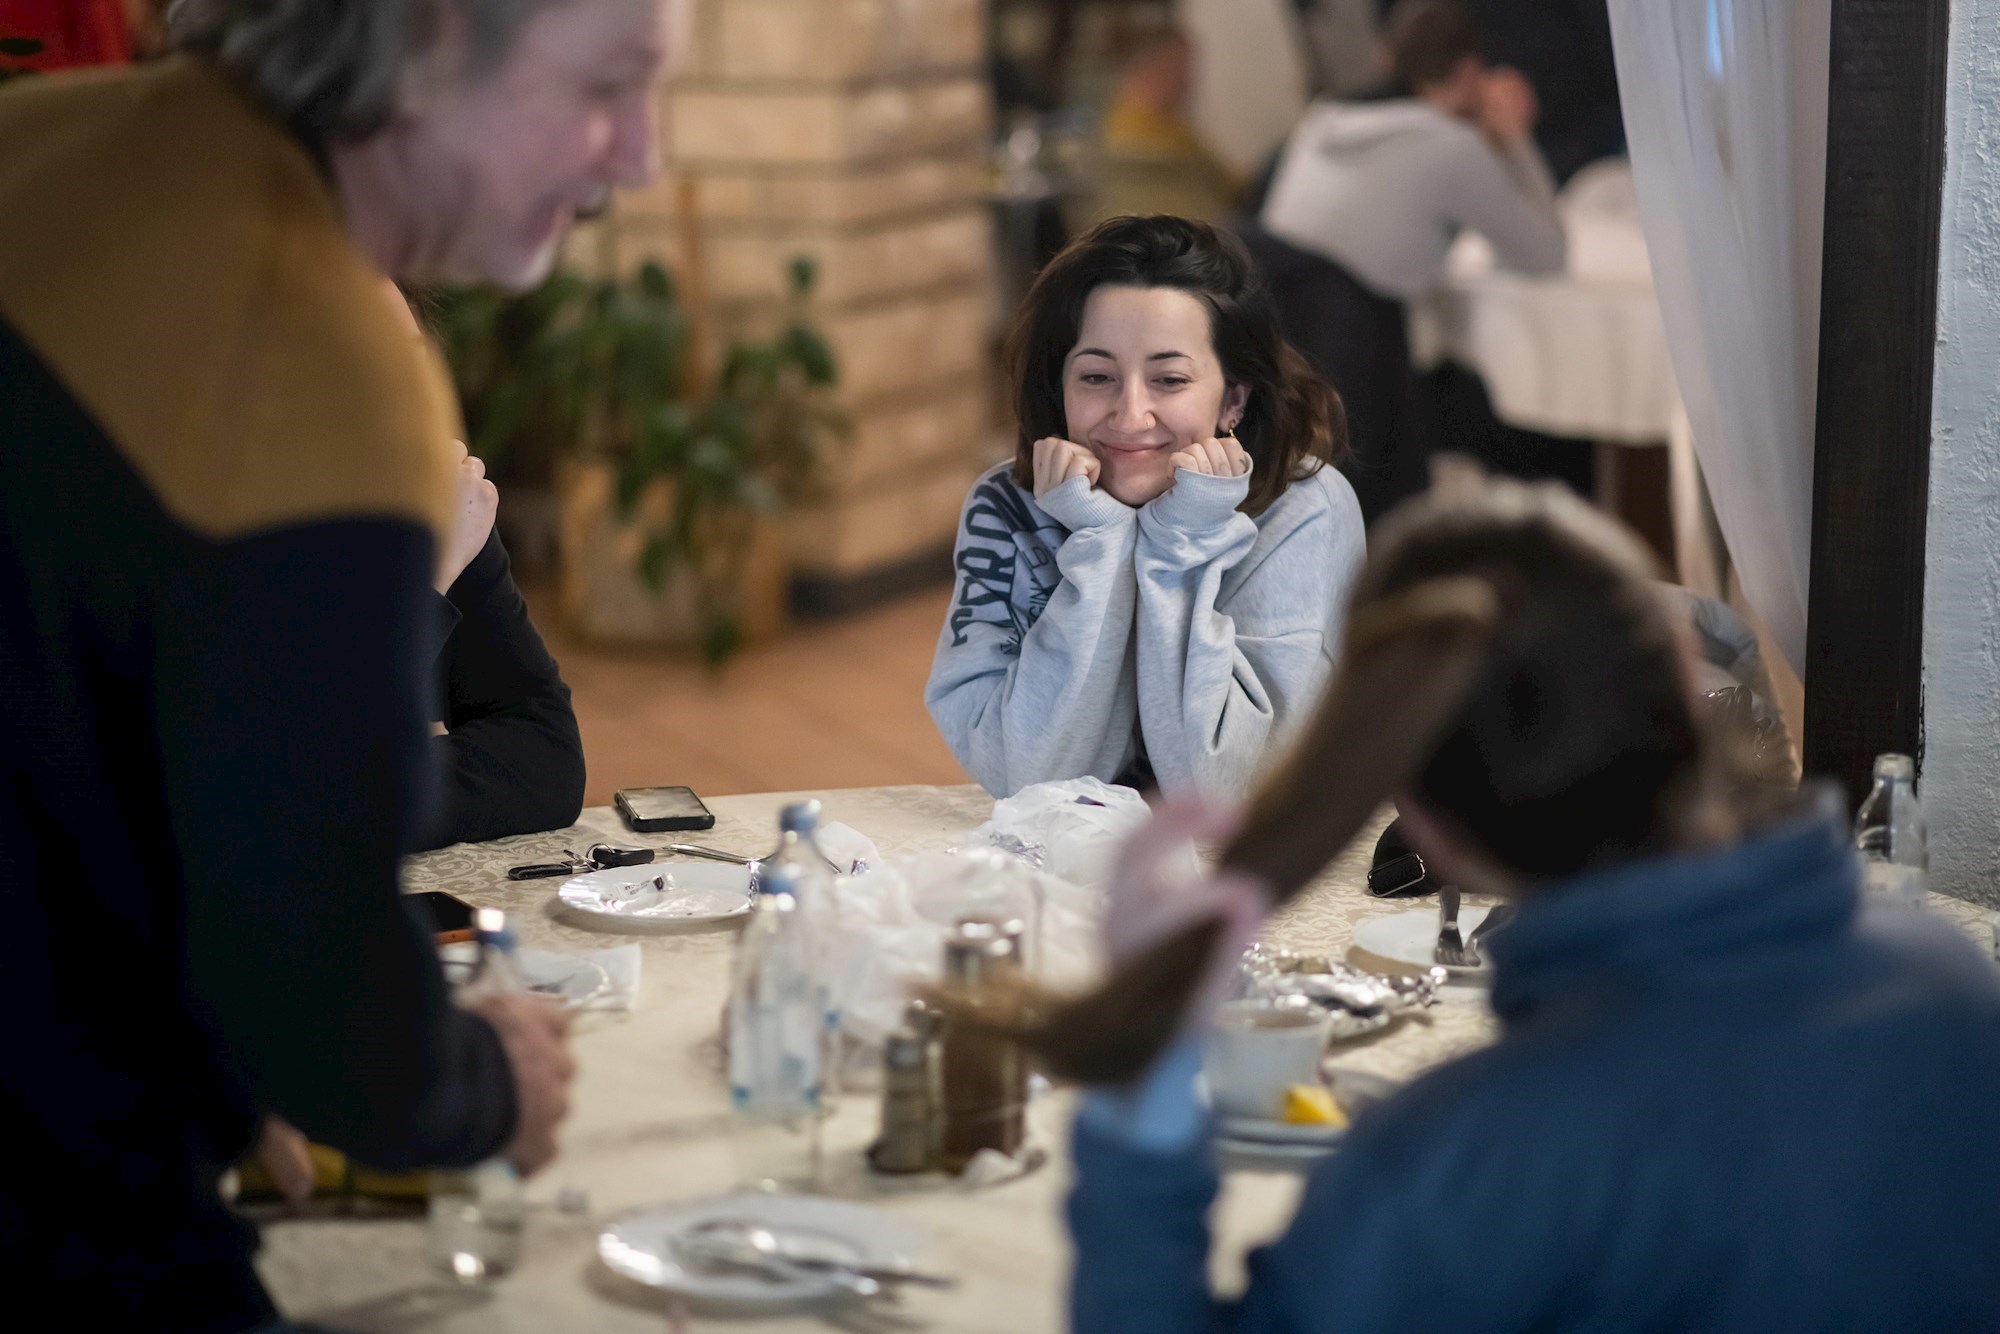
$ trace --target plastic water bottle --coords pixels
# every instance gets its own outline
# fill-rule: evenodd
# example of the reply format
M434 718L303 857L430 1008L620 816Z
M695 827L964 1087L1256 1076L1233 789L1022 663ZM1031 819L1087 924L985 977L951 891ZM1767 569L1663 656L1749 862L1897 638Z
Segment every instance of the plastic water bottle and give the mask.
M1855 843L1863 858L1867 890L1887 899L1920 908L1924 906L1929 887L1926 825L1915 792L1915 765L1909 756L1891 753L1879 756L1875 764L1873 789L1856 816Z
M518 1261L524 1215L522 1188L518 1173L506 1159L497 1156L466 1170L432 1172L429 1208L430 1243L434 1259L461 1282L475 1283L510 1271ZM499 910L481 909L475 913L475 939L479 954L472 976L455 993L460 1003L490 994L527 990L515 953L517 941Z
M776 850L763 860L763 868L780 867L789 872L808 941L808 952L821 1007L824 1028L823 1095L829 1105L839 1092L842 1055L840 989L836 984L832 948L834 935L829 917L835 909L834 874L831 863L815 842L822 809L817 799L790 804L780 810L780 838Z
M738 1176L744 1185L758 1189L810 1188L818 1182L820 1171L820 1119L823 1092L824 1010L792 868L766 861L761 870L753 913L738 942L728 1014L728 1059Z

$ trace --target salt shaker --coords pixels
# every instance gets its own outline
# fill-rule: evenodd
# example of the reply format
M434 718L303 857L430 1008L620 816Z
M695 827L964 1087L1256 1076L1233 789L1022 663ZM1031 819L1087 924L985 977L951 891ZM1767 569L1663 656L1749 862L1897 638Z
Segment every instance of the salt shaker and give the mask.
M885 1040L883 1059L884 1070L880 1136L867 1152L869 1161L876 1171L886 1174L906 1174L927 1171L935 1165L937 1148L938 1052L932 1014L918 1001L907 1010L904 1026Z
M940 1106L938 1166L954 1175L982 1150L992 1149L1012 1156L1025 1138L1026 1062L1020 1047L1007 1038L947 1019L938 1046ZM944 967L945 986L968 995L1020 975L1021 924L1011 919L963 918L946 939Z

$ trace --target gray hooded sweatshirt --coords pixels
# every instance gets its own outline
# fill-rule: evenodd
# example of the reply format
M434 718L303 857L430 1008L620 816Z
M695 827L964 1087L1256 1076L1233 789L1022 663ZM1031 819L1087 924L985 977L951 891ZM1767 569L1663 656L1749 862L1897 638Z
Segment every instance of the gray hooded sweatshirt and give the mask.
M1001 465L977 481L963 511L955 555L958 585L925 691L926 703L956 757L989 792L1002 797L1032 783L1087 776L1128 782L1149 766L1162 792L1241 796L1262 761L1305 719L1331 670L1351 588L1364 556L1363 519L1349 483L1330 466L1295 484L1255 520L1239 511L1250 480L1180 471L1171 490L1137 510L1076 477L1036 501Z
M1366 286L1385 296L1407 300L1424 294L1442 278L1449 248L1462 228L1485 235L1502 267L1529 274L1557 273L1565 264L1566 240L1549 171L1532 142L1498 153L1474 127L1414 99L1361 104L1324 101L1312 104L1285 145L1260 221L1269 233L1295 246L1335 261Z

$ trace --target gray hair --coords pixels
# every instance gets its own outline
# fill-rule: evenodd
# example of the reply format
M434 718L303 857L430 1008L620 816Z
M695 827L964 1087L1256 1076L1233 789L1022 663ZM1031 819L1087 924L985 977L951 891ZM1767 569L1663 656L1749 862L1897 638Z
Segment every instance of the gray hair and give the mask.
M167 19L175 47L210 58L246 84L300 134L317 141L366 138L382 128L394 111L399 79L409 61L431 51L448 4L465 24L470 73L486 73L503 63L519 33L539 10L563 0L175 0Z

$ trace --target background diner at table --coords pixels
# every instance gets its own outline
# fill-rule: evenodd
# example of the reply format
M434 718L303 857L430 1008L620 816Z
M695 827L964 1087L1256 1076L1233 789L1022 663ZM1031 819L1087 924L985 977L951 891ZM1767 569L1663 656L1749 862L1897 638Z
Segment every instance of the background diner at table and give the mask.
M1902 61L1895 30L1769 0L1701 13L1618 0L0 0L0 388L16 437L0 458L0 872L18 1049L1 1078L22 1164L0 1191L0 1267L87 1324L197 1330L931 1329L940 1331L1833 1326L1979 1328L2000 1324L1995 1139L2000 901L1968 820L1983 707L1945 689L1990 636L1975 598L1948 597L1957 454L1848 400L1814 424L1810 403L1939 363L1939 411L1982 420L1949 378L1978 285L1858 250L1937 181L1859 199L1843 120L1865 98L1831 48L1916 80L1882 116L1945 104L1940 63ZM1931 326L1849 301L1860 270L1950 297ZM1823 197L1829 328L1872 330L1866 374L1834 336L1815 380ZM1805 579L1876 609L1877 656L1826 637L1854 625ZM1840 554L1900 539L1920 581L1885 599L1889 564ZM1955 128L1949 150L1977 220L1983 158ZM1878 442L1867 533L1839 500ZM2000 18L1954 7L1953 61ZM1930 529L1894 500L1923 483L1946 502Z

